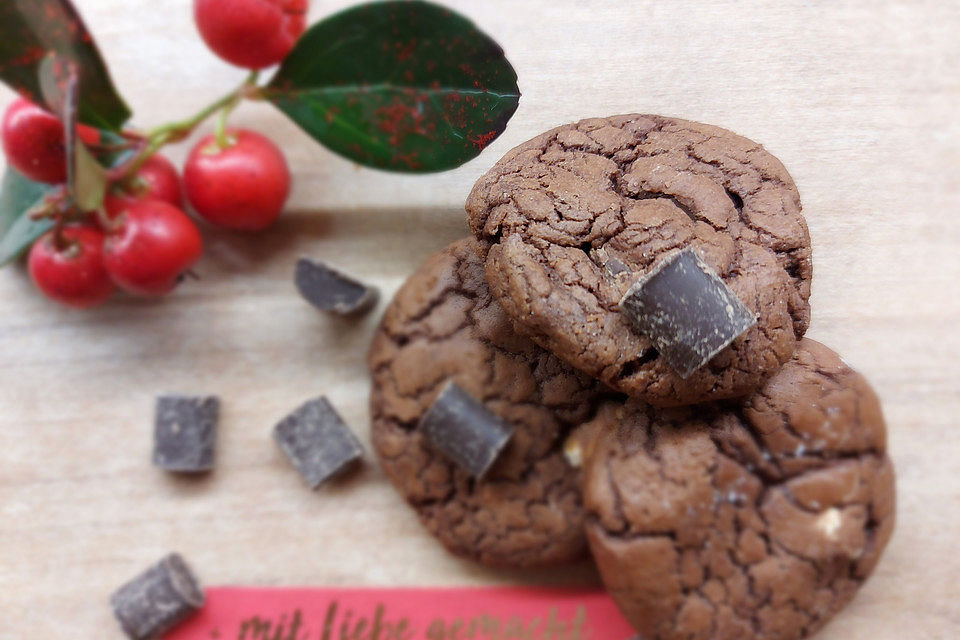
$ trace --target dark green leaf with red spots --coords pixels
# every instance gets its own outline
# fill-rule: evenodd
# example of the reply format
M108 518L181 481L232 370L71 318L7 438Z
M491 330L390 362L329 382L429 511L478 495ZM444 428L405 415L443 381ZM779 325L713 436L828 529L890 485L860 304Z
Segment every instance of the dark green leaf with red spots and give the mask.
M34 101L40 101L39 66L51 51L76 64L80 72L79 120L86 124L108 130L118 130L130 115L129 110L116 91L95 43L75 9L68 0L1 0L0 5L0 77L5 83Z
M499 45L464 17L448 9L424 1L379 2L348 9L313 26L301 39L264 92L266 97L317 140L339 154L364 165L402 172L430 172L454 168L475 157L504 130L520 99L516 73Z

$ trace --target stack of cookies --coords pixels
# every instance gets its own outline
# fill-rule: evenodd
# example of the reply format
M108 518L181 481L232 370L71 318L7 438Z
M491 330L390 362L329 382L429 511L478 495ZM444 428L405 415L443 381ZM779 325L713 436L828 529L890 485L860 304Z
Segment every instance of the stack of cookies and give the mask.
M453 553L490 565L524 567L575 561L589 549L613 598L643 639L797 639L814 633L848 602L873 569L893 530L894 482L879 402L867 382L828 348L803 337L810 319L811 247L797 189L783 165L758 144L718 127L658 116L629 115L589 120L551 130L511 151L476 184L465 206L473 234L434 255L402 286L384 317L370 352L374 444L383 469L429 530Z

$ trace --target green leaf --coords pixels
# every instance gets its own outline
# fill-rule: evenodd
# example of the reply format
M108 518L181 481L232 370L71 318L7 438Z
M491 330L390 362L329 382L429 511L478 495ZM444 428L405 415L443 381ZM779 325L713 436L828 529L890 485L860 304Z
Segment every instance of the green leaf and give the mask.
M54 190L53 186L31 181L11 168L7 168L0 185L0 266L4 266L19 256L38 238L52 226L52 221L45 219L36 221L31 219L27 212L42 204L47 195Z
M79 76L76 64L52 52L42 62L39 69L39 79L42 94L49 107L64 123L65 137L65 148L69 190L72 198L79 208L86 211L97 209L102 205L107 185L106 172L79 139L77 127L78 120Z
M102 167L90 152L81 142L75 145L75 172L71 185L74 201L81 210L92 211L100 208L104 201L108 183L106 170Z
M117 92L97 47L82 20L69 0L1 0L0 5L0 79L16 90L37 101L41 94L38 77L39 67L48 53L55 52L76 63L80 71L80 85L79 120L86 124L108 130L118 130L130 116L130 111Z
M322 21L306 32L264 91L266 97L314 138L337 153L364 165L396 171L425 172L452 169L475 157L502 132L518 106L520 96L516 74L499 45L466 18L446 8L420 1L378 2L351 8Z

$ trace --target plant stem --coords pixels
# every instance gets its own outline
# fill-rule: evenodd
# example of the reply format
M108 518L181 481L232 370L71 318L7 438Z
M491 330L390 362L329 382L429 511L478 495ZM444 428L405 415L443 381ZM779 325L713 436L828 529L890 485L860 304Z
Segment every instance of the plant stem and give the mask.
M166 124L152 130L145 135L147 139L153 141L163 138L171 139L178 139L187 136L201 123L219 110L232 103L237 99L240 90L235 90L214 102L192 116L184 120Z
M215 101L189 118L160 126L146 133L142 138L146 143L142 150L118 172L117 180L121 182L133 176L144 164L152 156L165 145L179 141L187 137L203 122L215 113L221 111L221 117L217 129L217 138L219 143L223 144L226 138L225 134L226 120L240 101L250 94L251 87L255 87L260 73L254 70L239 87Z
M47 218L53 218L65 214L69 208L68 192L65 186L60 186L52 193L47 196L39 207L35 208L28 212L31 219L36 220Z
M59 251L64 251L69 246L66 238L63 233L65 222L63 216L58 216L55 220L52 232L52 238L53 246Z
M218 145L221 150L228 148L232 143L226 131L228 119L234 110L243 99L251 99L252 94L251 89L255 89L257 81L259 77L259 71L253 71L248 77L245 83L238 90L235 99L223 107L218 118L215 133L215 138Z
M109 233L120 228L122 224L122 216L119 216L115 219L111 219L102 205L93 212L98 224L105 233Z
M237 100L226 106L220 112L215 131L215 138L218 145L221 150L228 148L232 144L226 131L227 122L230 115L240 100L239 95Z

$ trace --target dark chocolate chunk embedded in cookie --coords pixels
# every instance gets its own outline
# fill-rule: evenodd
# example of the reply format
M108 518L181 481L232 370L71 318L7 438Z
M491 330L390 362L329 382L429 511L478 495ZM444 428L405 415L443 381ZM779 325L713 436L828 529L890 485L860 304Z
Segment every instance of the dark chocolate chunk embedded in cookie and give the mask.
M508 566L540 565L575 560L586 552L579 472L567 463L562 450L567 435L591 415L601 392L601 385L518 334L489 291L484 274L483 244L471 238L456 242L428 259L397 293L385 315L368 355L372 378L372 440L385 473L418 514L424 525L453 553L488 564ZM490 470L479 481L428 443L418 425L444 387L452 381L515 430Z
M544 347L620 391L662 407L747 395L788 361L808 325L811 266L809 237L796 187L782 164L755 142L714 126L658 116L629 115L584 121L554 129L514 149L477 182L465 206L474 235L492 244L485 264L492 292L518 326ZM631 286L671 252L692 247L748 309L758 322L685 379L659 356L652 338L638 330L619 310L619 302Z
M589 543L606 586L632 625L647 640L709 639L714 640L794 640L811 635L847 604L874 569L894 526L894 473L885 449L886 431L878 399L864 378L847 367L834 352L813 341L803 340L792 359L757 392L744 400L681 408L655 409L636 401L603 407L596 420L584 427L596 433L585 462L584 500L588 511Z
M425 439L436 449L455 462L474 477L480 479L489 471L512 436L513 428L489 410L480 402L451 381L446 384L420 421L419 429Z
M697 254L695 250L687 248L667 255L644 276L633 284L621 300L620 307L634 326L652 340L660 356L684 379L702 367L720 351L756 323L756 319L736 296Z

